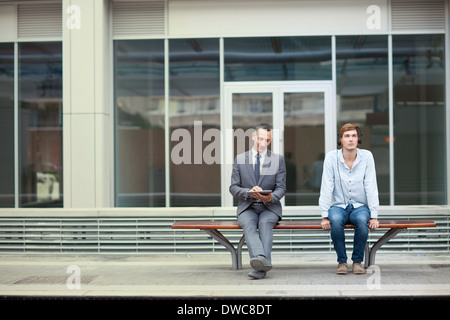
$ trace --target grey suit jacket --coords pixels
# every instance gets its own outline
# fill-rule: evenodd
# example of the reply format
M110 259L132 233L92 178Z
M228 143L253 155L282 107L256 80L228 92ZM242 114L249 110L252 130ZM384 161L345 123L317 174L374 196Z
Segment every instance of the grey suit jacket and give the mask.
M250 159L251 155L251 150L237 156L234 162L231 180L231 184L229 190L231 194L239 199L237 210L237 216L248 208L256 199L249 196L247 191L257 185L264 190L272 190L272 201L269 203L264 203L268 209L278 215L281 220L282 214L282 207L280 201L286 192L286 170L284 157L269 150L267 152L258 183L255 179L253 165Z

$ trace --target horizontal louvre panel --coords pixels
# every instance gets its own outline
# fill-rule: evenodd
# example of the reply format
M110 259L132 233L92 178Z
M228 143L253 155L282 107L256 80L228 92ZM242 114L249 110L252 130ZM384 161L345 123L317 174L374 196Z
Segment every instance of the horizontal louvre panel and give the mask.
M62 37L62 7L61 3L57 3L53 4L18 4L18 34L19 38L46 37Z
M445 4L443 0L420 1L408 0L392 0L392 30L397 31L401 30L426 29L436 29L440 30L445 28Z
M174 221L189 220L204 220L206 217L160 218L100 218L96 217L74 218L64 218L0 218L0 254L17 253L27 254L38 253L112 254L179 253L204 253L227 252L225 248L204 232L199 230L174 230L170 228ZM415 216L410 219L433 219L437 224L437 228L424 228L410 229L403 231L382 247L378 252L415 252L419 253L450 252L450 226L449 217L443 216ZM329 232L325 232L321 230L275 230L274 235L274 242L273 251L281 253L309 253L334 252ZM223 230L221 232L236 246L242 235L242 230ZM369 241L372 245L385 233L385 228L369 232ZM305 220L318 219L315 215L314 216L285 217L285 220ZM346 230L346 240L350 250L353 242L353 230ZM388 216L383 219L405 219L404 216ZM234 218L226 217L216 217L215 220L229 220Z
M165 34L165 1L147 1L143 2L113 2L113 36L124 35L161 35Z

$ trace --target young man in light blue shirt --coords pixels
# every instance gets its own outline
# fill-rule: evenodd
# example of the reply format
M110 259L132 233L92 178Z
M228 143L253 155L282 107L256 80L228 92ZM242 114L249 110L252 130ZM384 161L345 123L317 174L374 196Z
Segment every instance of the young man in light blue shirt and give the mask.
M362 264L364 257L365 246L367 242L369 229L375 229L380 225L377 219L379 202L374 158L370 151L357 148L362 136L360 128L354 124L344 124L339 133L339 143L343 148L328 153L325 158L320 193L319 202L322 218L322 228L330 231L338 262L337 274L347 274L347 259L344 228L345 224L353 224L355 228L352 258L353 264L353 274L364 274L365 270Z

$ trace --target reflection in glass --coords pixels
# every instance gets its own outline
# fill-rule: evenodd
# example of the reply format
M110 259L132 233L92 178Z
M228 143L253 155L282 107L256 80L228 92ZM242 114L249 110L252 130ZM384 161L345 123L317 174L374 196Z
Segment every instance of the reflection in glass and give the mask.
M225 81L253 81L286 80L331 80L332 75L331 68L331 37L327 36L320 37L269 37L247 38L228 38L224 39L225 73Z
M154 207L165 206L164 109L164 40L116 40L114 43L115 75L114 79L116 123L116 169L116 205L122 207Z
M342 36L336 38L336 43L337 111L338 131L343 124L350 122L358 124L363 132L362 143L359 148L370 150L374 156L376 167L380 204L390 204L389 189L389 121L388 98L388 45L387 36Z
M261 123L269 123L272 127L272 93L234 93L232 97L233 128L234 136L234 157L241 153L248 151L253 146L253 142L251 139L251 134L255 126ZM268 149L272 149L273 144L271 144Z
M394 102L395 172L395 204L420 204L424 205L437 204L446 204L446 168L448 164L446 159L445 88L445 35L399 35L393 37Z
M221 206L220 185L220 122L219 39L170 39L169 44L169 65L170 99L169 114L171 143L170 180L170 206Z
M0 178L0 207L14 207L15 203L14 194L14 43L0 43Z
M316 93L284 93L284 110L285 128L284 135L285 139L284 150L287 177L286 180L287 192L285 198L285 205L316 205L320 190L325 146L324 145L324 93L320 92Z
M39 207L56 206L61 207L63 203L62 162L62 46L61 42L19 43L19 99L20 121L20 174L21 178L20 191L20 204L24 207Z

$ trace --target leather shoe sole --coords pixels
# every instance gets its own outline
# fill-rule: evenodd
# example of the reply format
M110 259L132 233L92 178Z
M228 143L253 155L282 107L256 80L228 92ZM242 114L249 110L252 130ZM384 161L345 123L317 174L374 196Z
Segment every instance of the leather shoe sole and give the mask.
M252 268L258 271L266 271L266 272L272 269L272 265L271 264L265 257L259 256L258 257L252 258L250 261Z

